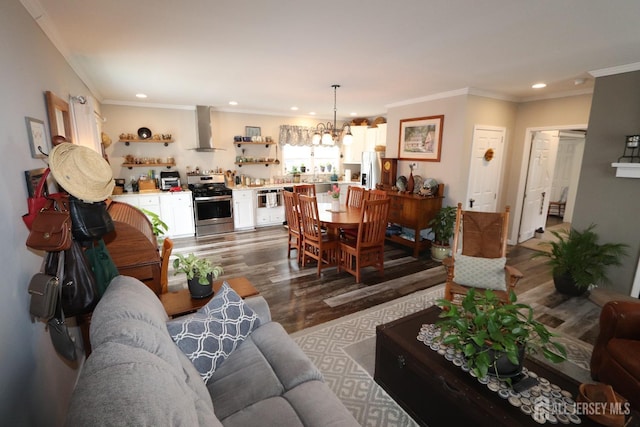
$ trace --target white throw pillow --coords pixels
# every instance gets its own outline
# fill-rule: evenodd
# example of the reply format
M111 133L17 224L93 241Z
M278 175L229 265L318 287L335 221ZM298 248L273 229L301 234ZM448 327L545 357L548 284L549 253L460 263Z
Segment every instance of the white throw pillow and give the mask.
M506 257L496 258L489 258L473 257L460 254L455 255L454 272L454 281L461 285L479 288L497 290L506 290L505 272L504 269L506 262Z

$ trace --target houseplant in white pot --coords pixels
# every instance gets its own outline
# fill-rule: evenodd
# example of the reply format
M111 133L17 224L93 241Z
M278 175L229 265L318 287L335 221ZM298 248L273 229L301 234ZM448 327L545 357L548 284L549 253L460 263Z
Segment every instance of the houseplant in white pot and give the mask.
M173 263L175 271L174 274L182 273L186 274L188 286L191 296L196 299L209 297L213 292L212 286L213 280L223 273L223 268L220 266L213 266L210 260L203 258L198 258L193 254L183 255L179 253Z
M434 234L434 238L431 244L431 255L434 260L441 261L450 255L450 241L454 234L454 230L456 217L456 206L449 206L447 207L442 207L428 224L431 228L431 232Z

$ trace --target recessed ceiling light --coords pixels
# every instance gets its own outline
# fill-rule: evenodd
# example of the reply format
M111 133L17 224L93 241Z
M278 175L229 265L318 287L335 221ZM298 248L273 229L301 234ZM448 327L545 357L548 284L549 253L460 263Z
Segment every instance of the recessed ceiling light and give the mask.
M297 111L298 109L298 107L296 106L292 106L291 109L293 111Z
M308 114L312 115L316 115L316 112L313 111Z
M229 101L229 105L235 106L239 104L238 103L237 101Z
M545 88L546 86L546 84L544 83L536 83L532 85L532 88L537 89Z
M357 113L356 112L352 112L351 111L350 116L355 116L353 117L357 116Z
M135 96L138 98L142 99L147 98L147 95L143 93L137 93Z

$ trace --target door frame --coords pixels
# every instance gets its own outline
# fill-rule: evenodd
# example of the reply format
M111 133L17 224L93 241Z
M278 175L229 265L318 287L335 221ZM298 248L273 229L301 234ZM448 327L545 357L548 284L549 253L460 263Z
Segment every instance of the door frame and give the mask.
M530 159L533 134L539 131L558 131L578 129L588 129L588 124L574 124L570 125L559 125L553 126L531 127L526 128L523 145L523 154L520 167L520 176L518 181L518 185L516 197L515 208L512 212L513 214L512 230L509 239L509 244L517 244L520 231L524 201L524 195L526 183L528 175L528 170Z

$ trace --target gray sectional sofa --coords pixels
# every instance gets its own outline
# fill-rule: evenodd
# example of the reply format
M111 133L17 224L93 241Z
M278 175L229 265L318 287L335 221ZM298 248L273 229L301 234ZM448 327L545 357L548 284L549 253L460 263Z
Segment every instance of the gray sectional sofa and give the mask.
M92 354L86 361L73 394L66 422L68 426L102 426L106 425L155 426L358 426L357 422L322 380L321 374L279 324L271 321L268 305L261 296L246 299L245 303L259 316L260 324L230 355L215 371L206 385L191 362L173 342L166 327L168 318L157 296L136 278L119 276L113 280L94 312L91 325Z

